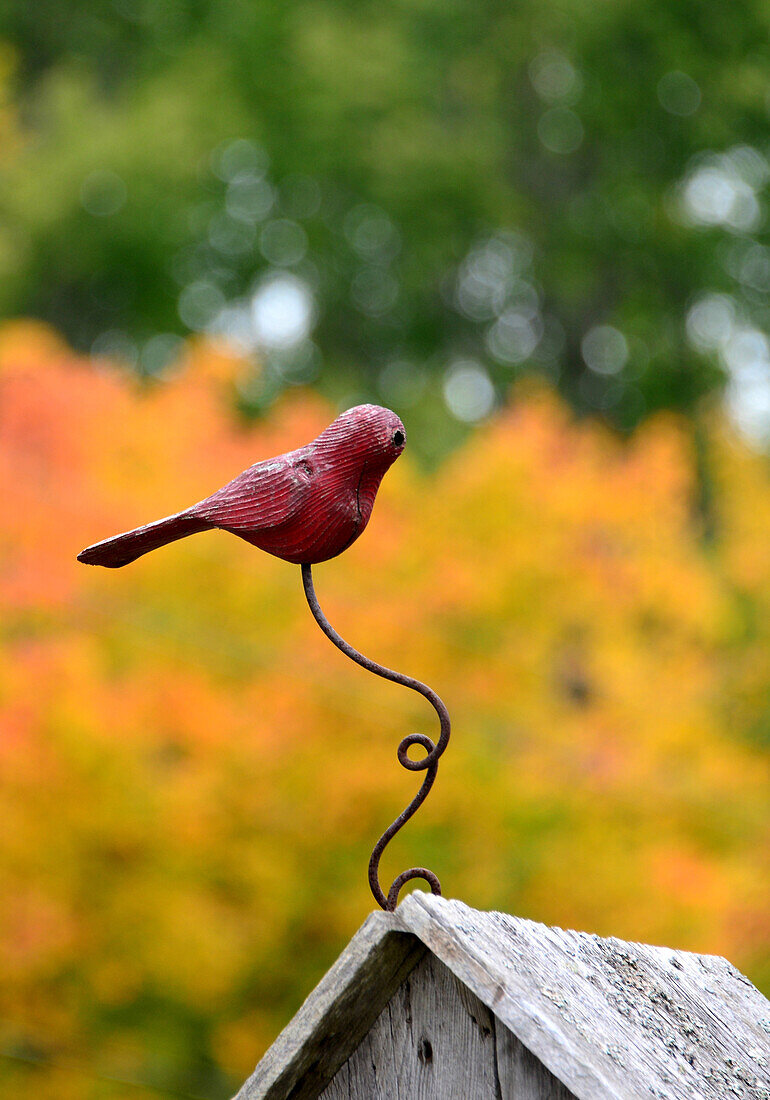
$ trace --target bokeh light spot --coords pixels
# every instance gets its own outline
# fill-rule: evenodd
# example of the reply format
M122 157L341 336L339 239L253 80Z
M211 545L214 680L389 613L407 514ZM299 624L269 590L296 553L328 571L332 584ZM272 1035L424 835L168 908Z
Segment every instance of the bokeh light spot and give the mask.
M591 328L585 335L581 343L581 350L584 360L590 369L596 373L606 375L619 373L625 365L628 359L628 347L627 342L622 332L610 325L601 325Z
M703 296L690 307L686 320L686 330L689 341L699 351L710 351L724 345L731 335L735 322L736 313L734 301L726 295L711 294Z
M473 360L461 360L453 363L446 373L443 388L445 400L448 408L457 419L467 422L475 422L481 420L491 412L495 402L495 390L488 373L482 365Z
M397 255L400 248L400 235L389 217L378 207L372 204L359 204L348 213L344 222L344 232L352 247L362 258L371 262L388 263Z
M212 282L207 280L199 280L190 284L183 289L179 297L178 310L180 318L187 327L194 331L203 331L208 327L225 304L225 299L221 289Z
M713 155L698 159L680 186L680 215L685 224L708 226L723 226L737 232L748 232L757 228L762 221L762 211L755 192L765 185L770 175L770 168L765 158L756 150L747 146L738 146L719 156Z
M537 130L540 141L549 151L562 155L567 155L577 150L583 141L584 133L582 122L576 114L568 108L558 107L546 111L539 120Z
M135 341L121 330L111 329L99 334L91 344L91 356L95 359L114 359L126 366L135 367L138 360L138 349Z
M529 358L537 347L542 329L538 314L529 314L514 308L505 311L491 328L487 335L486 342L490 352L500 362L511 364L518 364Z
M295 276L287 274L271 275L259 285L253 296L251 304L251 317L255 338L258 344L268 349L286 349L298 344L307 338L312 328L313 314L313 296L307 284Z
M243 172L236 176L229 184L225 199L226 212L236 219L250 223L262 221L270 212L274 203L274 189L268 181Z
M212 157L212 166L216 175L224 181L232 181L240 175L247 175L253 178L259 178L265 175L269 167L270 162L267 152L253 141L246 139L238 139L215 151Z
M160 333L150 338L142 347L139 357L139 365L144 373L152 376L167 373L169 368L175 363L183 346L182 338L170 333Z
M541 98L548 103L573 102L578 98L582 90L582 78L571 62L560 50L548 49L537 55L530 64L529 69L530 80L534 89Z

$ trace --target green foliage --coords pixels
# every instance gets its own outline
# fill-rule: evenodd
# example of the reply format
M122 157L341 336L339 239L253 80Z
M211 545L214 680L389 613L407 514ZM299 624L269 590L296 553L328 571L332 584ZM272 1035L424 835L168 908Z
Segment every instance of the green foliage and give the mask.
M1 308L49 318L81 347L120 353L148 374L161 369L175 343L151 338L219 325L241 337L268 366L242 385L241 406L261 409L291 382L313 380L335 400L384 399L402 412L432 409L451 363L470 360L490 374L499 395L521 371L538 371L557 383L576 409L598 411L624 430L661 406L689 410L725 379L725 333L686 332L687 312L704 293L724 292L735 325L766 329L770 273L762 212L766 184L768 9L760 0L580 2L504 5L474 0L400 0L390 3L121 0L72 6L11 0L0 16L0 34L15 52L16 74L9 77L8 150L2 170ZM312 338L286 348L268 347L248 331L248 304L263 277L289 272L313 294ZM457 377L450 404L462 419L479 418L490 404L482 373ZM442 450L459 432L449 419L434 425L426 452Z

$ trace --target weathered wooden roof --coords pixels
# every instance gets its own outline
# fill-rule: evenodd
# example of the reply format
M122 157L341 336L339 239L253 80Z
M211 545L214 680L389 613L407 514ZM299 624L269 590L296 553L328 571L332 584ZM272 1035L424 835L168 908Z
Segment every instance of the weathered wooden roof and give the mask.
M715 1100L727 1097L748 1100L770 1100L770 1002L725 959L562 930L500 913L476 911L463 903L417 892L409 895L394 914L373 913L273 1045L238 1094L238 1100L299 1100L316 1096L356 1048L396 989L428 949L580 1100Z

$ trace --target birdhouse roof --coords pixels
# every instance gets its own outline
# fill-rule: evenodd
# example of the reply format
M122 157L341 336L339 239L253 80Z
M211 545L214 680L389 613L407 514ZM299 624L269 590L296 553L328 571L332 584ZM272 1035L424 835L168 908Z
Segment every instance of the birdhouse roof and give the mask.
M373 913L256 1068L235 1100L296 1100L317 1096L362 1040L389 999L426 952L430 951L580 1100L716 1100L730 1095L748 1100L770 1100L770 1002L726 959L559 929L502 913L477 911L460 902L417 892L410 894L393 914Z

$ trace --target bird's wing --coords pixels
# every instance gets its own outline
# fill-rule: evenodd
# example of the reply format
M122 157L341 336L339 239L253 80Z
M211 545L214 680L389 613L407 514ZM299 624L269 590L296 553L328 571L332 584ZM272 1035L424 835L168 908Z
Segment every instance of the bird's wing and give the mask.
M193 507L191 513L215 526L235 532L255 533L280 526L289 521L305 503L309 490L309 479L299 451L255 464L208 498Z

